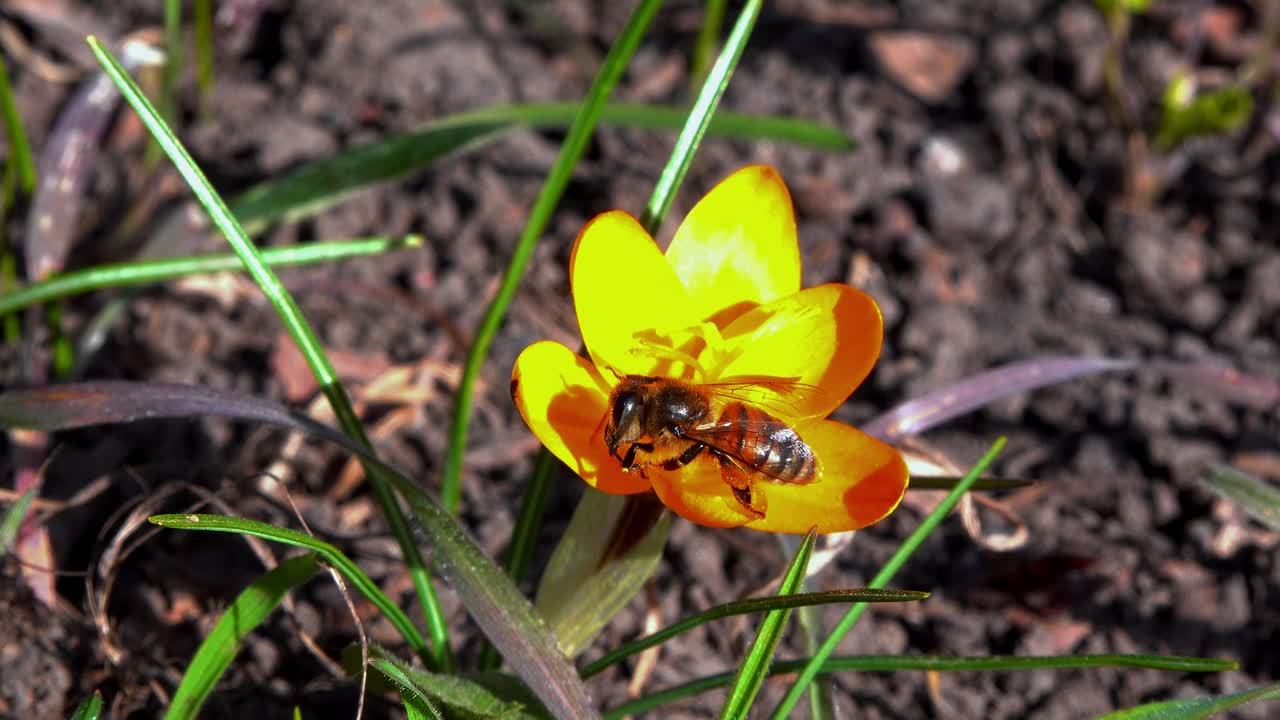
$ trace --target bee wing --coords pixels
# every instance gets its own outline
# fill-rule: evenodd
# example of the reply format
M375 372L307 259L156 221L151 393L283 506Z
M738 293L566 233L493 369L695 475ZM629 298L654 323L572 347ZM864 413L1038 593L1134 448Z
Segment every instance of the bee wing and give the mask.
M685 430L685 438L701 443L711 448L734 456L738 453L741 439L764 435L778 428L781 424L775 421L757 420L740 421L736 420L728 420L701 424Z
M721 397L746 402L782 417L794 416L798 408L814 400L828 401L835 400L829 392L820 387L793 379L770 376L735 376L718 382L701 385L709 392Z

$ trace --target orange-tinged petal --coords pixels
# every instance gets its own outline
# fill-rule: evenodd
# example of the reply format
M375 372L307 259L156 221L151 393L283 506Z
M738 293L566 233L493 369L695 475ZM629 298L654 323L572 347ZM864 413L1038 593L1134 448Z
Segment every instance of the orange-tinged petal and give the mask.
M826 416L839 406L867 376L879 355L884 332L879 308L871 297L856 288L840 284L827 284L803 290L752 310L722 330L725 341L718 369L711 374L718 380L730 380L736 377L775 377L817 387L817 393L793 393L765 385L751 390L760 396L757 402L781 417L792 421Z
M865 527L887 516L900 502L908 482L907 468L899 453L884 443L842 423L817 419L797 429L818 457L818 479L803 485L781 483L762 478L756 481L753 491L763 493L766 503L765 518L753 519L736 500L720 474L718 462L713 457L702 457L679 471L650 473L653 488L663 503L682 516L700 524L716 527L743 526L769 532L804 533L814 526L822 533L842 532Z
M752 520L754 516L743 509L731 493L728 485L724 482L718 461L704 452L699 458L677 471L649 471L649 478L653 489L663 503L679 515L698 524L711 527L739 527Z
M819 420L800 426L797 430L814 451L819 461L818 481L807 485L786 485L772 482L760 483L767 497L767 515L746 525L755 530L788 533L805 533L813 525L822 533L842 532L862 528L881 520L894 510L902 499L909 480L906 465L900 454L890 446L850 426L835 421Z
M695 324L697 318L691 313L687 292L654 241L636 220L623 211L611 211L598 216L587 224L577 238L570 261L570 278L578 320L584 342L598 367L612 369L621 374L670 374L670 358L659 357L642 344L643 338L659 344Z
M722 326L747 309L800 290L801 269L793 207L786 187L776 170L767 166L749 166L734 173L714 187L692 210L681 224L667 252L667 258L688 291L693 313L699 320L713 318Z
M522 416L535 435L547 448L593 487L608 493L630 494L649 490L649 483L637 473L625 473L616 459L610 456L603 440L602 423L607 409L609 388L590 363L559 343L544 341L527 347L519 356L513 370L511 385L512 396Z

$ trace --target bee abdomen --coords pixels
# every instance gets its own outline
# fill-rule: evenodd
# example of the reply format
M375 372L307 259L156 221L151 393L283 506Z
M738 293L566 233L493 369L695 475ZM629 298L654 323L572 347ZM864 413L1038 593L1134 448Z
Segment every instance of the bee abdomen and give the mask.
M804 483L814 481L816 474L816 461L813 451L792 428L761 410L744 404L740 404L735 408L726 408L725 415L732 417L744 426L752 425L754 432L740 431L736 456L752 470L762 473L778 481L793 483Z

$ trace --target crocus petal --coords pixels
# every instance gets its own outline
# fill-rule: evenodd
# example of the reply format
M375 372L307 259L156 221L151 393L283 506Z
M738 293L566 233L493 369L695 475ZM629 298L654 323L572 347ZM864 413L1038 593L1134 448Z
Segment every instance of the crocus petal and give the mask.
M733 496L722 475L718 461L704 452L700 457L677 471L665 471L650 469L648 473L652 488L662 503L679 515L695 523L710 527L739 527L749 522L754 518Z
M716 458L703 456L679 471L649 473L653 488L663 503L682 516L696 523L714 527L744 526L768 532L803 533L815 525L820 533L842 532L865 527L887 516L900 502L908 482L907 468L900 455L889 446L843 423L817 419L796 428L818 457L818 478L809 484L787 484L759 478L753 487L766 497L765 517L756 519L741 507L722 478Z
M667 251L667 258L688 291L693 313L698 319L713 319L722 326L747 309L796 292L800 289L801 269L793 207L788 190L776 170L766 166L749 166L734 173L717 185L695 206L682 223Z
M819 461L818 481L807 485L789 485L771 482L761 483L767 498L767 516L747 524L750 528L769 532L804 533L813 525L822 533L844 532L868 526L884 518L896 508L902 498L908 483L907 467L900 454L890 446L850 426L835 421L818 420L800 426L796 429L814 451Z
M578 320L584 342L597 366L611 369L620 374L670 374L670 358L656 355L642 340L660 345L696 323L685 289L653 240L634 218L622 211L611 211L598 216L587 224L577 238L570 261L570 278Z
M782 417L793 420L826 416L845 401L871 370L880 352L883 330L879 308L871 297L856 288L840 284L829 284L806 289L757 308L737 319L722 331L725 341L722 362L714 376L725 381L738 377L772 377L817 387L813 393L792 393L766 384L752 390L752 400Z
M638 475L625 473L617 460L610 456L603 441L602 426L608 403L608 388L591 363L557 342L543 341L527 347L519 356L513 370L511 385L512 396L522 416L535 435L548 449L592 486L602 491L615 494L630 494L649 490L649 483Z

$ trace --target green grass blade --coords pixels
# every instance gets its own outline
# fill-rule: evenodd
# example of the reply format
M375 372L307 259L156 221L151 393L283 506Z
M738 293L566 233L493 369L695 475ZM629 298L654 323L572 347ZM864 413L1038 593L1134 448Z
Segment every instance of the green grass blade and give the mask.
M193 275L243 270L244 266L234 253L224 253L126 262L82 269L64 273L0 296L0 314L10 313L23 308L101 289L157 283ZM396 238L381 236L351 240L262 249L262 259L269 267L276 268L327 263L421 247L424 242L420 236L410 235Z
M3 519L0 523L0 558L5 557L17 536L19 530L36 495L36 488L33 487L22 494L18 499L5 513Z
M10 224L8 220L10 211L16 198L17 176L17 165L9 162L4 168L0 186L0 298L4 297L18 286L17 271L17 262L11 237L8 231ZM13 346L21 340L21 326L16 314L6 314L0 316L4 342Z
M671 155L659 178L640 222L653 233L665 215L692 161L693 155L705 134L734 69L740 59L762 7L763 0L747 0L726 41L724 49L713 66L694 103L687 121L676 142Z
M721 720L738 720L746 717L772 663L777 644L792 612L791 608L768 611L762 622L761 627L741 667L720 714ZM803 585L817 532L811 529L798 549L782 581L778 595L792 595Z
M584 667L581 674L584 679L595 675L629 656L636 654L711 621L733 616L792 608L815 607L828 604L862 602L911 602L925 599L930 594L917 591L901 590L848 589L745 599L717 606L692 616L684 618L660 630L622 645Z
M988 467L1007 441L1002 437L997 440L991 448L903 543L867 586L873 588L884 588L892 578ZM868 608L868 604L860 603L850 609L806 666L772 714L773 720L783 720L788 717L810 683L839 643Z
M830 678L819 674L810 685L808 692L811 720L833 720L837 717ZM817 652L825 635L825 628L821 612L815 606L803 606L797 609L797 620L801 629L805 650L810 654Z
M165 715L166 720L190 720L195 718L219 679L237 654L245 637L256 628L279 604L289 590L311 579L319 570L316 555L306 554L283 562L261 576L236 597L201 644L189 663Z
M696 39L690 63L693 86L698 88L703 83L720 36L727 4L726 0L705 0L703 21Z
M248 519L206 514L168 514L149 517L148 521L164 528L245 534L310 550L339 572L356 590L373 604L399 631L407 644L428 664L434 663L429 647L417 628L399 606L384 594L378 586L352 561L335 546L305 533Z
M1280 700L1280 683L1270 685L1223 696L1208 696L1151 703L1103 715L1099 720L1196 720L1209 717L1249 702Z
M536 698L531 698L527 689L509 677L492 673L445 675L423 671L410 666L379 647L371 647L371 655L377 655L370 662L370 667L391 681L403 695L406 689L434 706L438 705L450 717L473 718L503 718L507 720L531 720L545 716L546 710L537 705ZM494 692L489 681L504 676L511 692ZM348 657L344 652L344 667Z
M441 502L448 511L456 513L460 502L462 465L471 413L474 385L493 339L515 294L533 251L570 179L577 162L593 134L606 100L623 73L660 4L660 0L643 0L635 9L620 35L610 49L570 129L559 154L533 207L497 293L488 308L469 350L455 399L455 407L442 477Z
M282 177L270 180L253 187L233 199L231 209L242 222L246 231L254 235L276 221L292 221L314 215L365 188L400 177L419 169L450 153L495 139L510 125L496 120L455 126L430 127L347 150L332 157L310 163Z
M160 115L168 126L175 128L178 126L178 107L177 90L184 63L184 50L182 32L182 0L164 0L163 19L165 61L162 69L158 103ZM156 137L148 144L144 157L148 168L154 167L160 158L162 149Z
M194 0L193 6L195 46L195 58L196 80L203 106L207 107L213 89L214 77L213 0Z
M296 303L275 274L263 261L259 253L226 205L185 149L118 62L94 37L89 37L89 44L96 57L174 164L215 224L223 234L276 311L310 368L344 432L363 447L371 446L362 426L318 339L307 323ZM403 554L433 641L433 652L440 665L447 669L452 665L447 626L419 548L414 542L408 524L384 475L362 460L372 491Z
M332 157L314 161L285 176L265 181L233 199L230 206L248 233L254 234L276 221L291 221L313 215L358 191L415 172L452 153L481 147L518 128L566 129L583 107L577 101L496 106L465 112L435 121L418 129L340 152ZM835 152L853 150L853 141L834 128L792 118L722 112L715 115L707 131L710 136L787 142ZM685 108L620 103L603 106L599 122L620 126L665 131L680 129L688 113Z
M1009 656L975 657L952 657L897 655L829 657L820 669L822 673L845 671L878 672L922 671L963 672L1002 670L1102 668L1141 668L1180 672L1218 672L1237 669L1238 663L1214 659L1140 655L1084 655L1031 657ZM612 720L647 711L705 692L727 686L734 678L734 673L726 672L707 676L651 694L608 710L604 715L605 720ZM770 676L790 674L802 670L812 659L780 660L769 669Z
M32 151L12 91L4 58L0 55L0 115L4 120L9 144L10 158L17 170L17 177L24 193L31 194L36 186L37 178L36 167Z
M71 720L98 720L102 713L103 705L103 699L100 691L94 690L93 694L79 705L71 716Z
M396 687L409 720L415 720L419 718L430 718L434 720L445 720L435 707L425 689L419 686L406 670L385 659L377 659L370 661L371 668L381 673Z
M1275 529L1280 530L1280 491L1260 479L1229 466L1218 465L1207 469L1202 477L1203 482L1218 494L1239 505L1257 520Z

